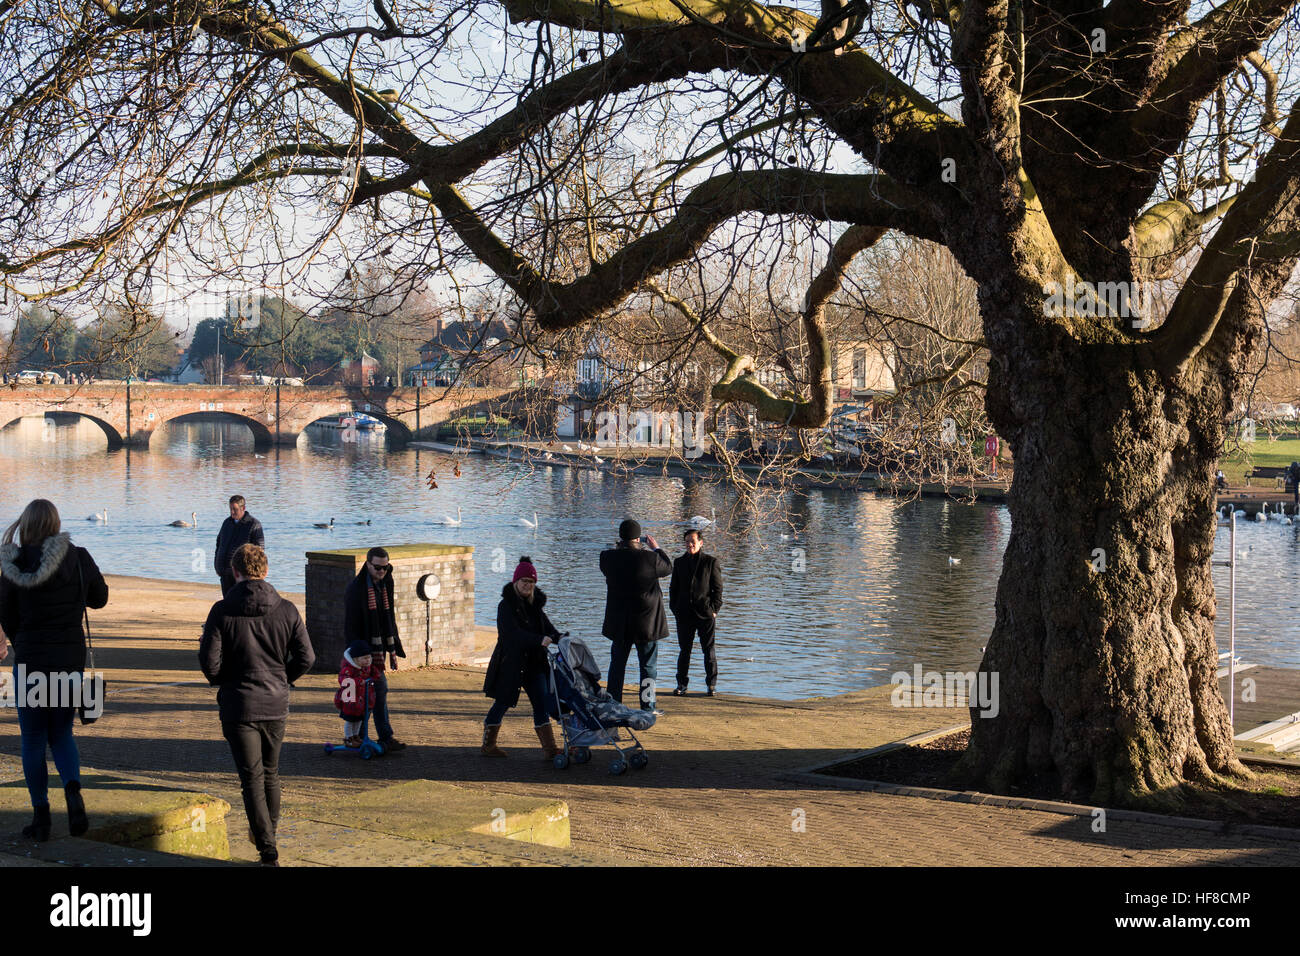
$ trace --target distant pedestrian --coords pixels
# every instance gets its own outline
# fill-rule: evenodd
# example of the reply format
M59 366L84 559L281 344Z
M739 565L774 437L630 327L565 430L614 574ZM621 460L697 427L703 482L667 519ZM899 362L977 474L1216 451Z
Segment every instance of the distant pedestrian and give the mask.
M535 730L547 760L552 759L559 753L550 719L558 717L548 691L547 647L561 636L544 611L548 597L536 586L537 572L529 556L522 556L510 582L504 586L497 612L498 639L490 660L484 683L484 695L495 699L485 718L481 755L502 758L507 754L497 747L497 736L506 711L517 704L521 687L527 693L532 710Z
M290 685L309 670L315 659L306 628L295 605L281 597L265 579L268 569L266 553L261 547L245 543L230 558L235 584L228 595L213 605L204 624L199 651L200 666L210 685L220 688L217 696L222 732L231 749L240 780L242 796L252 838L264 865L278 866L277 830L282 792L277 768L289 711Z
M359 640L370 646L378 676L375 683L376 701L373 714L377 735L386 752L397 752L406 748L406 744L396 739L391 725L388 704L388 684L385 674L385 659L394 672L398 669L397 658L406 656L400 639L396 620L394 587L389 556L385 548L372 546L360 571L344 591L344 637L348 646Z
M1293 505L1296 511L1297 517L1300 517L1300 462L1293 461L1288 468L1286 474L1286 481L1288 488L1293 493Z
M104 608L109 590L93 559L85 549L72 545L53 503L38 498L27 505L19 519L6 529L0 549L0 660L6 659L12 641L16 679L13 687L20 733L22 768L34 812L32 823L22 829L23 835L42 841L50 839L51 817L48 793L47 748L51 752L64 788L71 835L80 837L89 827L81 790L79 756L73 733L77 702L100 706L103 701L69 700L54 688L82 687L87 645L82 625L84 607ZM29 689L44 688L34 706L29 706Z
M703 534L697 530L687 530L684 536L686 553L674 561L670 587L670 607L675 617L680 650L677 664L675 696L683 696L687 690L692 647L697 633L704 658L707 696L714 697L718 676L715 648L716 615L722 606L722 580L720 567L716 557L702 552Z
M220 579L223 597L227 596L235 582L231 569L231 560L234 552L245 543L265 548L263 529L259 521L246 511L245 499L238 494L229 498L229 517L224 520L218 534L214 559L214 568Z
M668 637L667 622L659 580L672 572L672 561L651 536L642 537L640 523L628 518L619 525L619 541L615 549L601 551L600 568L607 580L607 598L602 634L612 642L607 691L614 700L621 702L627 661L632 649L636 649L640 671L641 709L656 711L655 686L657 675L658 640Z

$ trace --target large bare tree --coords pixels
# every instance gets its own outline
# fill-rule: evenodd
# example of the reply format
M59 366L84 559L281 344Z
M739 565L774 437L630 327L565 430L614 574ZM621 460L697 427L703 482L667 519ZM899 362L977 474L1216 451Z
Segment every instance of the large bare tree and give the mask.
M348 5L262 0L0 0L0 273L10 294L56 301L103 282L146 292L163 253L228 276L251 251L309 281L312 263L345 258L349 275L368 251L453 272L473 260L512 291L537 338L603 320L640 289L680 305L698 341L722 360L712 398L752 406L760 418L794 429L822 426L830 412L825 310L853 258L891 230L945 245L975 283L990 361L986 412L1014 451L1013 526L983 668L1000 672L1003 699L996 719L977 719L963 769L972 783L997 789L1048 774L1063 793L1126 803L1174 799L1186 783L1213 785L1242 773L1215 677L1212 474L1247 362L1300 253L1300 108L1282 54L1295 0L1110 0L896 0L889 4L824 1L817 12L744 0L517 0ZM768 244L801 230L817 239L792 321L807 346L802 393L783 396L760 382L754 357L710 327L683 283L710 258L768 254ZM1163 280L1180 261L1192 266L1165 315L1130 314L1131 284Z

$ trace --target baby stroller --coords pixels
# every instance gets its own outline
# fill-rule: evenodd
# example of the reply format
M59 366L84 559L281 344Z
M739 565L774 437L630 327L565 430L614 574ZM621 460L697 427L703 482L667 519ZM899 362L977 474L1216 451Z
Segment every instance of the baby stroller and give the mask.
M338 745L327 742L324 746L324 751L326 755L338 752L357 755L362 759L368 760L375 756L383 755L387 750L382 743L370 739L368 733L370 710L369 700L373 680L366 679L362 694L365 706L363 714L361 730L361 743L359 748L350 748L345 745Z
M550 691L554 696L562 730L564 750L553 759L556 769L566 769L570 762L581 764L590 761L592 746L612 746L619 752L609 767L610 774L621 775L629 768L642 769L648 765L648 757L632 730L646 730L655 723L653 712L625 707L599 688L599 669L589 649L581 639L567 636L550 646Z

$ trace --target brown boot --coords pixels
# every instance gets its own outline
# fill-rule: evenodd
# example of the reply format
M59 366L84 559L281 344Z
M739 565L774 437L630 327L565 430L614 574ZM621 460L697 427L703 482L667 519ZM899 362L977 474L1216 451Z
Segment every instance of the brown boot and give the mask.
M548 724L534 727L542 747L544 751L546 760L551 760L561 752L555 741L552 724Z
M497 737L500 729L500 725L484 726L484 734L481 749L481 755L491 757L506 757L507 753L496 746Z

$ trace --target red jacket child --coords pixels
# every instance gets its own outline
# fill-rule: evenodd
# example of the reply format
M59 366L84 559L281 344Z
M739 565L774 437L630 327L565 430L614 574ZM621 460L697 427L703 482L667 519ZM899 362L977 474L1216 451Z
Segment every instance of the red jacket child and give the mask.
M334 703L343 718L353 721L362 721L367 705L373 709L376 702L376 691L374 681L378 679L382 672L372 661L368 646L359 641L349 645L343 657L338 678L340 687L335 696ZM369 663L363 668L356 665L358 659ZM372 680L371 684L367 687L366 680Z

